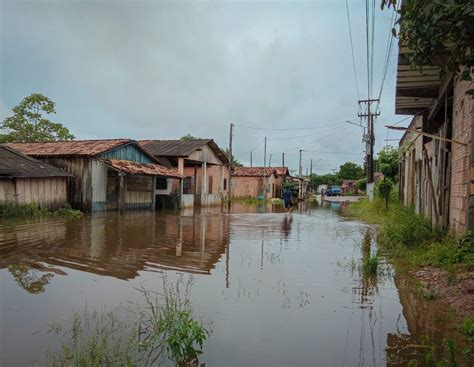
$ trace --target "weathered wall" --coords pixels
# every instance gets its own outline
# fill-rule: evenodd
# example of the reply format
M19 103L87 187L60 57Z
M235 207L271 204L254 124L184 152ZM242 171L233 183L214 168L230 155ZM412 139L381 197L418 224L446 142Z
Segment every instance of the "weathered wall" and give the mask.
M107 166L102 162L94 159L91 163L91 167L92 175L91 179L92 185L92 211L99 211L106 210L107 204Z
M48 178L31 178L1 179L0 182L0 204L6 201L15 201L22 204L35 203L43 207L53 210L55 210L63 206L67 203L67 177L50 177Z
M471 158L472 152L472 131L474 124L474 101L472 97L465 94L466 89L474 88L474 82L456 82L454 88L453 111L453 123L452 136L454 140L458 140L468 144L468 147L457 144L452 144L452 164L451 187L450 214L450 227L459 233L469 229L473 231L472 227L474 220L468 218L473 217L473 213L469 208L474 207L472 196L474 193L470 181L474 178L471 172L473 171L473 162Z
M127 144L129 145L122 146L104 153L100 155L100 158L107 159L113 159L126 160L138 162L143 163L155 163L151 158L133 144Z
M237 176L233 176L232 180L233 184L233 194L234 198L240 199L255 198L259 195L263 195L264 183L264 177L253 177ZM268 177L267 198L272 198L272 188L277 187L274 175Z
M125 209L153 209L153 197L154 193L153 186L153 177L143 176L135 176L127 175L125 178Z
M68 202L76 209L83 211L91 211L92 207L92 167L91 163L92 159L88 157L81 157L59 158L48 157L40 159L54 166L62 169L76 177L68 179Z

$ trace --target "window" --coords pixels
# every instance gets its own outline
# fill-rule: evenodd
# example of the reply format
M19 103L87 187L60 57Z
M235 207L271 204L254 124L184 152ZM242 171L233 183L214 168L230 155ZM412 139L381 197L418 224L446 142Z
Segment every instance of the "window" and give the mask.
M167 178L159 177L157 177L156 180L156 189L159 190L167 190L168 187L167 183L168 184Z
M185 177L183 183L183 194L192 194L192 177Z
M211 176L209 176L208 181L208 194L212 194L213 192L212 193L213 187L213 177Z
M224 191L227 190L227 180L228 179L224 178L223 185L223 189Z

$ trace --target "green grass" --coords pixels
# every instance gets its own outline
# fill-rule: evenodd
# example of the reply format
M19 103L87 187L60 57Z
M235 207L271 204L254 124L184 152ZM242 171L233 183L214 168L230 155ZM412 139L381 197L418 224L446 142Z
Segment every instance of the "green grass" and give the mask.
M470 316L472 317L466 317L463 321L462 325L460 327L460 331L465 335L467 339L473 342L474 342L474 316Z
M369 257L363 262L363 269L364 275L369 276L376 276L378 273L379 263L379 259L377 255L373 255Z
M1 208L1 216L7 219L29 219L42 218L54 216L56 217L73 218L78 218L83 216L82 212L74 209L68 204L66 204L62 207L56 211L50 211L46 208L42 207L35 203L31 203L25 204L12 201L7 201Z

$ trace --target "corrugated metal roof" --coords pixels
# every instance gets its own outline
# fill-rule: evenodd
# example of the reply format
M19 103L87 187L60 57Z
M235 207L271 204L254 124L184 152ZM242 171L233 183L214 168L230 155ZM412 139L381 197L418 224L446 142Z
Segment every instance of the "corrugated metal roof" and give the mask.
M183 176L179 174L176 170L172 169L156 164L146 163L142 163L124 160L111 159L103 161L110 166L127 174L138 175L157 176L161 177L176 178L182 178Z
M275 168L269 167L237 167L232 171L232 176L249 177L254 177L269 176L275 174Z
M24 154L37 157L56 156L94 156L116 148L120 146L134 142L134 140L128 139L108 139L106 140L82 140L66 141L44 142L22 143L8 143L6 145L19 151Z
M0 145L0 178L29 178L52 177L71 177L72 175L60 169L36 160L17 151L8 146Z
M228 160L226 156L214 141L213 139L192 139L190 140L143 140L139 141L139 144L151 153L157 157L186 157L188 156L205 145L209 145L209 146L224 164L228 164Z

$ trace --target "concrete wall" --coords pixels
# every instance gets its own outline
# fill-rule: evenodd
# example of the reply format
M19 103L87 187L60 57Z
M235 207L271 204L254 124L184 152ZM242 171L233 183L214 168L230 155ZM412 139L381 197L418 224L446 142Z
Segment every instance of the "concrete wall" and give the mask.
M182 196L181 207L184 208L192 208L194 205L194 199L195 195L193 194L186 194Z
M452 138L468 144L468 146L464 146L457 144L452 144L452 163L451 186L450 215L450 227L459 233L469 229L473 231L473 212L469 208L474 206L473 200L474 190L470 181L474 178L473 174L472 147L472 131L474 124L474 98L465 94L466 89L474 88L474 82L456 82L454 88L453 111L453 121Z
M6 179L0 179L0 205L6 201L15 201L22 204L37 203L40 207L44 207L53 210L59 209L67 203L67 177L48 177L46 178L28 178Z

